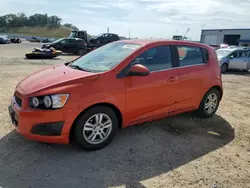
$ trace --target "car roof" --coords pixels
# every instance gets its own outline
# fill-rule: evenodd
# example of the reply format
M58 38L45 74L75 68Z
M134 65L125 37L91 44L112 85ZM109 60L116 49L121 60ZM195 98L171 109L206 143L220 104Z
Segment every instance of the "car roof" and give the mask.
M160 39L134 39L130 40L120 40L116 42L124 42L137 44L146 45L151 44L155 44L159 43L159 44L163 43L167 43L167 42L171 43L175 43L179 45L197 45L209 47L211 48L210 46L202 43L189 41L172 40Z
M61 38L63 39L67 39L80 40L84 40L80 38Z
M250 50L248 47L237 47L233 48L221 48L217 50L231 51L242 50Z

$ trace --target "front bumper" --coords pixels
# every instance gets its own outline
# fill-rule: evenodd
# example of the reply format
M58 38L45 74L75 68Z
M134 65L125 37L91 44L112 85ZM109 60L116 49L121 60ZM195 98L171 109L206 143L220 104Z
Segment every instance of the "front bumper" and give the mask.
M17 104L13 96L11 103L9 107L9 112L11 119L12 123L17 131L18 132L25 137L32 140L49 143L56 143L65 144L69 143L69 135L71 127L74 121L74 115L72 110L72 114L69 109L48 110L28 109L24 109Z

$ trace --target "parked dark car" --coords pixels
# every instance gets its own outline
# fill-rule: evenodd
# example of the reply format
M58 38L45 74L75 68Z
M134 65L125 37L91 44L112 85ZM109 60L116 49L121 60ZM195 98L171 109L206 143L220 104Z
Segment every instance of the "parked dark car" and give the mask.
M87 44L86 43L83 39L75 38L61 38L49 44L46 44L42 45L42 48L48 48L52 47L65 53L72 53L80 55L83 55L85 52L87 48Z
M30 42L35 42L40 43L42 41L40 39L36 37L32 37L30 41L29 39Z
M10 44L10 41L8 37L4 35L2 36L0 36L0 44Z
M100 45L104 45L110 42L111 42L115 41L120 40L118 35L117 34L107 33L103 33L105 34L101 34L90 38L89 41L90 43Z
M10 41L12 43L21 43L22 42L20 38L11 38Z

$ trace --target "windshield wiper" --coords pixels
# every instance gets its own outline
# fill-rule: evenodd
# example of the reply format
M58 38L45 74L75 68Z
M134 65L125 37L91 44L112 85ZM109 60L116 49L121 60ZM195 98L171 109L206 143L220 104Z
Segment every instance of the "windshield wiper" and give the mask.
M88 72L92 72L90 70L86 69L83 68L77 65L69 64L68 66L74 69L80 70Z

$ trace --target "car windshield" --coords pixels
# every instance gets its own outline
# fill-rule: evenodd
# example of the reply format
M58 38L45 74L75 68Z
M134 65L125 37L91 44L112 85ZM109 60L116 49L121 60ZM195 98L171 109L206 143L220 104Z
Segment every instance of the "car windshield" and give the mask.
M95 37L99 37L105 34L106 33L102 33L98 35Z
M141 46L140 44L134 44L122 42L117 42L115 43L111 43L97 49L93 51L74 61L71 65L74 66L80 67L81 69L86 70L93 72L102 72L110 70L117 65L129 55Z
M222 49L218 49L217 51L216 49L217 56L220 57L225 57L231 53L233 51Z
M63 40L63 38L56 40L51 43L53 44L57 43Z

